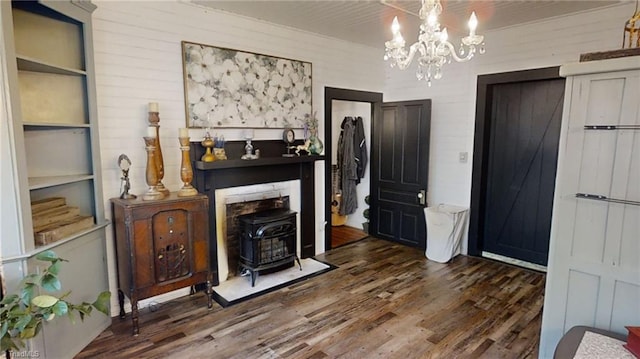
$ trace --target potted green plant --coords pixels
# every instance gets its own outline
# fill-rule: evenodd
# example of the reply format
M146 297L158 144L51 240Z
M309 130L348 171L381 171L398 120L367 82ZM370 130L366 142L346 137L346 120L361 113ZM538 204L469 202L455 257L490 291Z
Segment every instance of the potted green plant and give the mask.
M17 289L17 294L7 294L0 302L0 350L4 352L8 350L18 350L24 347L24 340L35 337L39 332L44 322L50 321L57 317L68 316L74 324L76 312L83 321L85 316L89 316L94 308L95 309L109 316L110 292L106 291L99 294L96 300L92 303L73 304L66 300L70 292L57 296L43 293L60 291L62 286L58 276L62 262L67 261L57 256L51 249L38 254L35 258L42 261L49 262L49 266L39 274L29 274L22 280Z
M363 211L363 215L366 220L362 225L363 225L363 229L368 235L369 231L370 209L368 207ZM368 195L366 196L365 197L365 202L368 206L370 203L370 196Z

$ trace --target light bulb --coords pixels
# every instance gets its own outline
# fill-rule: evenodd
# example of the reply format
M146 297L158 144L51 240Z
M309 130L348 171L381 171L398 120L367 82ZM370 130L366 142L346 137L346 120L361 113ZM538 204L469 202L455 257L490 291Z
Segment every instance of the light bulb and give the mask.
M437 20L437 15L434 9L432 9L429 14L427 19L429 26L433 26L436 24Z
M397 16L395 16L392 22L392 24L391 29L393 34L395 34L399 32L400 28L399 22L398 21Z
M448 33L446 28L444 28L441 33L440 36L440 41L443 42L447 42L448 38Z
M476 18L475 12L472 12L472 13L469 20L468 25L470 29L470 34L471 36L475 35L475 31L477 27L478 23L477 16Z

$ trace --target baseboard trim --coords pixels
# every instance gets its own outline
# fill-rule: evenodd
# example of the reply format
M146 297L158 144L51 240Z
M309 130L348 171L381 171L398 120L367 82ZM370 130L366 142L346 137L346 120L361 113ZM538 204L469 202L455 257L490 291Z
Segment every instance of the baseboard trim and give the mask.
M508 257L488 252L482 250L481 255L482 257L498 261L505 263L514 265L529 269L534 270L545 273L547 272L547 267L537 264L528 262L521 260Z

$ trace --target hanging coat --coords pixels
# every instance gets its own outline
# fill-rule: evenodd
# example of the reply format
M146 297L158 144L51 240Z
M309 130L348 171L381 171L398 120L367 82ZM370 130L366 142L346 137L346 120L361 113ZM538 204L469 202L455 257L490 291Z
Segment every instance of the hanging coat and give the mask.
M359 184L361 179L364 177L365 171L368 161L368 157L365 134L364 131L364 126L362 117L358 116L355 121L354 146L355 160L357 164L357 174L358 178L355 184Z
M354 137L355 133L355 124L352 117L345 117L342 124L342 131L339 138L338 157L338 162L340 173L340 178L342 198L339 210L339 215L348 215L354 213L357 208L357 200L356 181L358 181L357 164L355 157Z

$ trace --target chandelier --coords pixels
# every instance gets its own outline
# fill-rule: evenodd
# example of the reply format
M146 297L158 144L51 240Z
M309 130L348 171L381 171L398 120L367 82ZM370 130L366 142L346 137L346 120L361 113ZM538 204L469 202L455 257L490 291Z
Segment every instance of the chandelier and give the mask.
M473 58L476 52L483 54L485 50L483 41L484 37L475 33L478 23L475 12L472 13L468 23L470 31L468 36L462 38L460 47L457 53L454 47L448 40L447 28L440 29L439 16L442 12L442 6L439 0L423 0L419 15L422 22L417 42L410 46L408 52L405 48L405 41L401 35L397 15L393 20L391 28L393 35L393 39L384 43L386 48L384 60L391 60L391 67L397 67L403 70L407 68L418 52L420 54L417 58L418 68L416 74L418 80L426 80L430 87L432 79L440 79L442 75L442 66L451 62L452 57L456 62L466 62Z

